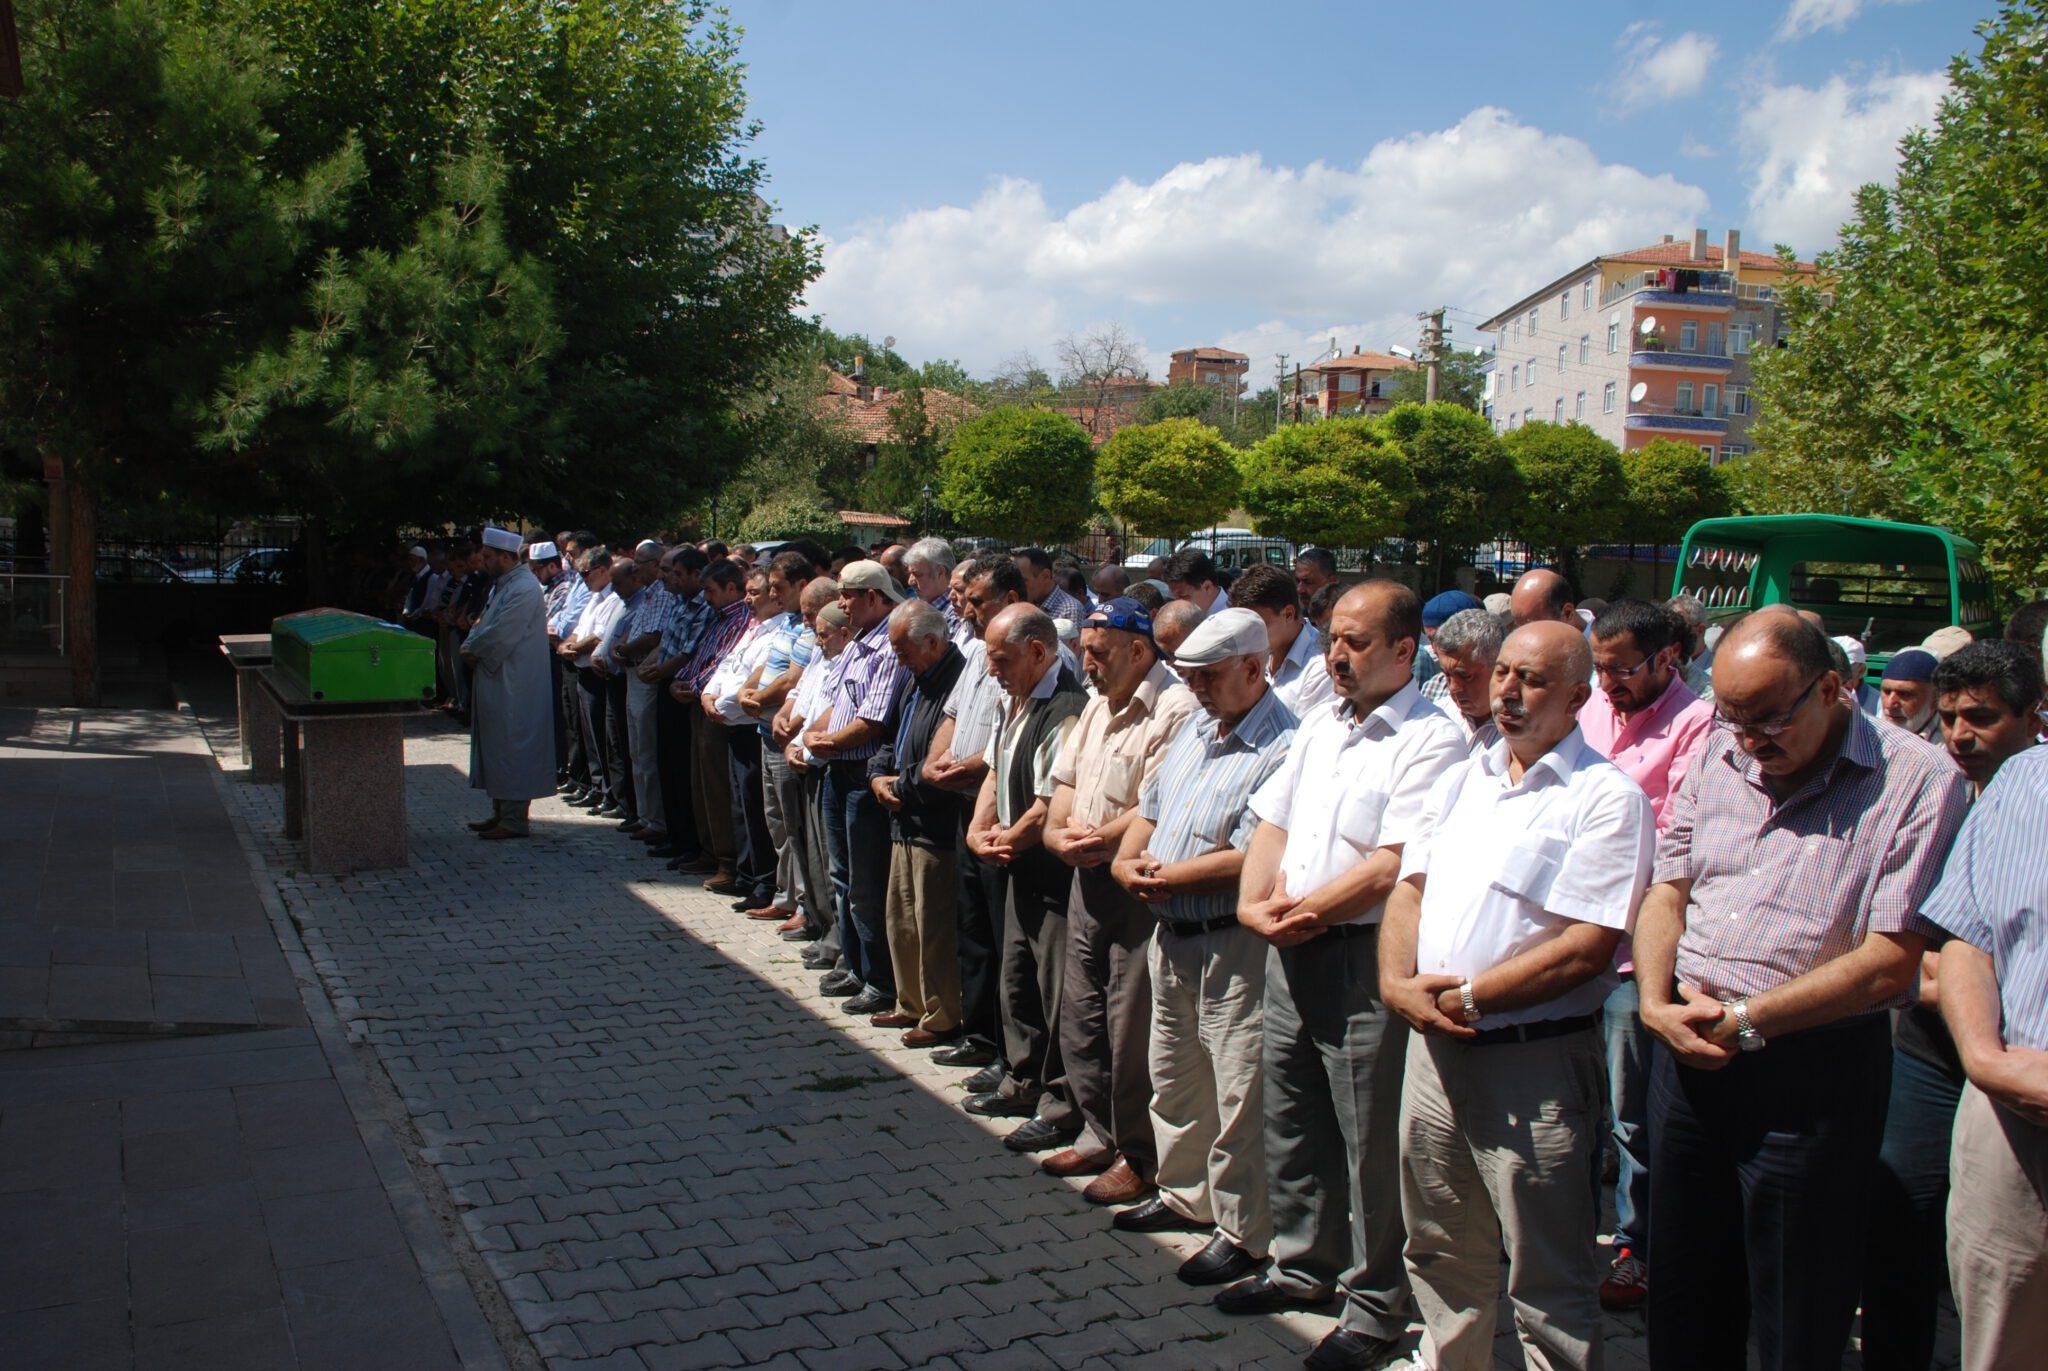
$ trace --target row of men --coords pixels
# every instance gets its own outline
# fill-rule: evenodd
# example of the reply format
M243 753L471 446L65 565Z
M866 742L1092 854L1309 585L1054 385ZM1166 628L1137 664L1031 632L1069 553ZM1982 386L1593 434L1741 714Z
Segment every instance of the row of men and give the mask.
M734 864L719 869L714 820L671 859L709 872L754 917L780 919L847 1008L978 1074L968 1109L1022 1120L1006 1141L1059 1174L1099 1173L1087 1189L1127 1229L1211 1234L1181 1273L1235 1313L1340 1305L1311 1366L1375 1365L1420 1309L1429 1367L1487 1365L1501 1248L1519 1335L1534 1365L1598 1364L1597 1154L1610 1094L1646 1093L1647 1107L1614 1101L1625 1261L1659 1253L1650 1324L1655 1365L1739 1365L1752 1322L1764 1366L1837 1361L1863 1292L1865 1351L1929 1338L1941 1267L1939 1202L1884 1193L1924 1186L1940 1100L1895 1089L1914 1033L1956 1023L1948 1104L1955 1131L1958 1182L1947 1226L1971 1365L2038 1350L2040 1244L2015 1243L2038 1204L2040 1100L2041 964L1969 956L2038 943L2040 865L2010 862L2039 813L2039 751L2015 769L2032 804L1983 805L1958 853L2007 883L1965 867L1930 897L1970 793L2034 740L2039 663L2004 643L1965 648L1930 682L1955 760L1860 711L1826 637L1794 613L1752 615L1719 644L1710 707L1684 683L1699 637L1668 610L1623 600L1583 625L1544 572L1515 587L1512 621L1372 581L1337 599L1324 641L1285 574L1249 572L1227 591L1186 566L1159 592L1068 605L1037 550L957 566L935 540L906 550L901 583L879 562L850 563L829 583L786 555L755 576L703 563L699 549L642 549L620 590L601 553L582 556L586 606L558 633L560 661L602 653L686 704L688 749L668 748L657 704L654 752L686 756L692 806L715 806L694 775L723 763ZM1859 1243L1874 1214L1906 1224L1859 1263L1813 1261L1822 1244ZM1928 967L1894 1055L1886 1009L1907 999L1940 919L1956 937ZM615 748L592 714L578 661L580 742L607 767ZM663 643L694 597L709 607L695 631ZM671 596L662 618L637 612L657 577ZM1441 699L1415 685L1425 643ZM626 627L587 617L609 592Z

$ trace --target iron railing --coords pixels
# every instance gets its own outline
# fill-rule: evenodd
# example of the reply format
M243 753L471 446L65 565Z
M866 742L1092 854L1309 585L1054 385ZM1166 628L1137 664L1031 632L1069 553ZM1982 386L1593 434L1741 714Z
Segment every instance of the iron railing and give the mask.
M0 642L9 651L53 652L61 658L65 653L65 598L68 581L67 576L0 570Z

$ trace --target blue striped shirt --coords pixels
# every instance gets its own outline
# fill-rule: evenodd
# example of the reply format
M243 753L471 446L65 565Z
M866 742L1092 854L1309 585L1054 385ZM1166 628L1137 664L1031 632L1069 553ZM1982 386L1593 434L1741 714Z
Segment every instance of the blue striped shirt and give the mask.
M770 634L766 655L761 664L760 688L766 688L786 673L793 666L801 669L809 663L816 650L816 638L814 630L804 624L801 615L790 611L772 622L763 630ZM760 731L765 738L772 733L772 711L761 720Z
M1146 848L1164 864L1190 859L1228 847L1246 849L1260 821L1250 808L1250 795L1285 762L1298 721L1276 692L1269 688L1228 734L1219 737L1216 719L1198 711L1177 732L1140 797L1139 815L1156 826ZM1234 889L1169 897L1161 910L1162 918L1177 922L1202 922L1235 912L1238 900Z
M684 598L670 594L670 618L664 630L658 651L660 660L667 661L687 657L693 653L714 611L701 593Z
M845 663L833 694L829 718L822 731L834 734L850 726L856 719L876 723L886 722L895 697L909 675L889 643L886 617L848 644L842 653ZM868 759L882 744L880 733L864 744L834 751L828 759L834 763Z
M634 603L628 626L624 634L625 640L631 641L652 633L661 632L667 625L675 597L661 581L657 580L644 588Z
M564 575L571 583L565 598L557 612L548 621L548 632L558 638L567 639L593 594L582 575L573 571L565 571Z
M1926 919L1993 958L2003 1013L2002 1036L2006 1046L2048 1051L2048 856L2048 746L2035 746L2005 762L1963 823L1938 884L1920 911Z

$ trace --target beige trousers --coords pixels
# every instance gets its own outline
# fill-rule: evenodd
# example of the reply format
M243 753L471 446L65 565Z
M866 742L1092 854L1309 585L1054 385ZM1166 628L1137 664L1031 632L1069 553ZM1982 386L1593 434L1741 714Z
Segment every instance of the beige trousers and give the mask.
M1267 1255L1273 1234L1266 1187L1265 1114L1261 1060L1267 947L1239 925L1182 937L1155 930L1148 953L1153 1007L1148 1059L1153 1089L1150 1111L1157 1149L1157 1184L1162 1202L1194 1223L1213 1223L1222 1235L1257 1258Z
M1962 1365L1966 1371L2031 1371L2048 1364L2048 1131L2017 1117L1970 1084L1959 1102L1952 1143L1947 1248L1951 1280L1962 1328Z
M1508 1254L1507 1289L1526 1363L1532 1371L1597 1370L1602 1364L1598 1211L1590 1175L1603 1117L1604 1047L1597 1029L1531 1042L1474 1046L1415 1033L1410 1040L1402 1100L1400 1142L1402 1209L1408 1234L1403 1254L1425 1329L1418 1363L1438 1371L1491 1371L1502 1251Z
M918 1026L928 1032L947 1033L961 1027L961 987L957 946L956 879L955 854L950 845L940 852L907 842L894 842L891 851L886 904L885 927L896 982L898 1010L919 1020Z

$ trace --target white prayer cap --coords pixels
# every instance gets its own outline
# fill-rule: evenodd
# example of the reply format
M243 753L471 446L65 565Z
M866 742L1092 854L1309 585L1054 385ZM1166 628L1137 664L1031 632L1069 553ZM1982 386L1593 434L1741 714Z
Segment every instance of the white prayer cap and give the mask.
M1248 608L1231 607L1208 616L1191 632L1173 657L1174 666L1186 668L1211 666L1234 657L1264 654L1269 650L1270 642L1266 625L1258 614Z
M485 547L496 550L517 553L523 548L523 540L518 533L487 525L483 530L482 541Z
M1868 658L1865 646L1859 639L1848 635L1838 635L1832 640L1842 648L1850 664L1852 678L1856 682L1860 682L1866 670Z
M414 545L410 550L410 555L424 560L428 559L429 555L425 547L418 545Z
M1920 646L1940 660L1974 641L1974 635L1959 626L1948 626L1931 633Z
M1484 597L1482 604L1487 612L1497 615L1507 614L1511 612L1511 596L1505 592L1496 592Z
M530 561L544 561L556 558L560 556L557 546L553 541L536 542L528 549L528 556Z

